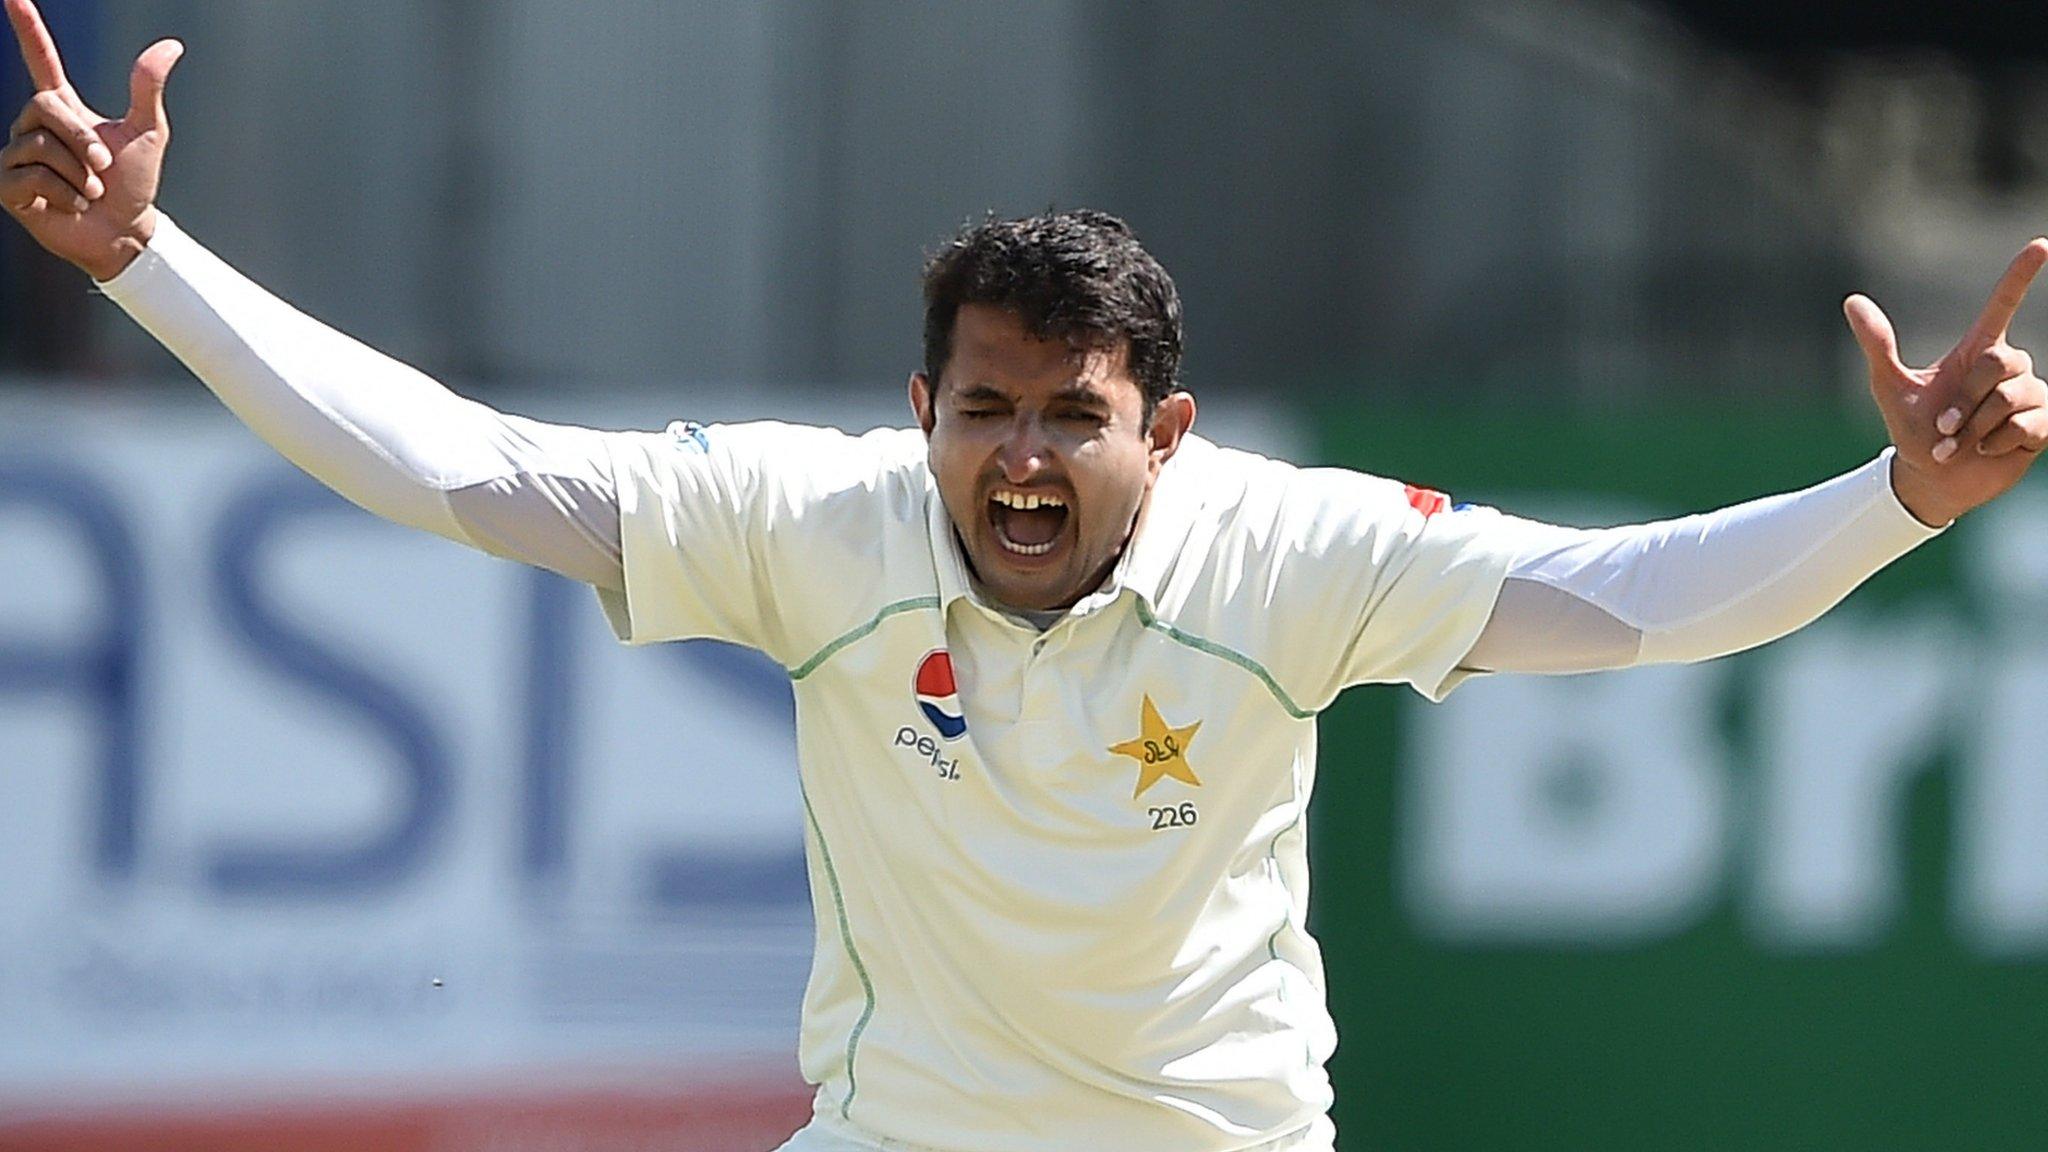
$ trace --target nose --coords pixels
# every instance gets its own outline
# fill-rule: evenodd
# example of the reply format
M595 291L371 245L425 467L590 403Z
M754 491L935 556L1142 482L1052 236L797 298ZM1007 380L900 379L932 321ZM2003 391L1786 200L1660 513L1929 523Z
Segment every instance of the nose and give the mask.
M999 461L1007 482L1020 485L1028 483L1048 467L1051 448L1043 426L1036 417L1028 414L1018 417L1011 425L998 451Z

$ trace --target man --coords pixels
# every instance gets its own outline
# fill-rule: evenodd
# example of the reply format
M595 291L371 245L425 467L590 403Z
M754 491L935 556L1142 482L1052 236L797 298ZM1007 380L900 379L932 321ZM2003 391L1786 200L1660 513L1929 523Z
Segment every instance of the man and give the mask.
M6 2L38 89L0 156L0 200L40 243L84 269L281 453L377 514L592 583L622 639L641 643L707 635L760 647L794 680L817 954L802 1013L801 1067L817 1088L815 1119L788 1148L1002 1152L1055 1149L1331 1149L1325 1060L1334 1044L1316 946L1306 932L1305 816L1315 765L1315 714L1351 683L1400 680L1437 699L1473 671L1561 672L1710 657L1761 643L1815 618L1872 572L2017 481L2048 438L2048 392L2004 330L2048 253L2043 239L2025 247L1956 351L1929 370L1907 370L1877 306L1856 296L1846 306L1894 445L1859 470L1811 489L1668 523L1587 532L1534 524L1357 473L1303 469L1214 446L1192 435L1195 400L1177 387L1181 314L1172 282L1118 220L1087 211L984 224L957 237L926 269L926 362L908 386L919 429L863 435L763 424L616 435L526 421L472 403L289 308L210 255L154 208L174 41L142 53L126 118L100 119L73 94L31 0Z

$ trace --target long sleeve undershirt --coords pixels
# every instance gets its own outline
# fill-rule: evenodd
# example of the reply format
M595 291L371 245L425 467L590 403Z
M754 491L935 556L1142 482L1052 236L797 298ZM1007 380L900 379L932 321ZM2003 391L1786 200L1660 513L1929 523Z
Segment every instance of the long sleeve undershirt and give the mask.
M381 517L615 592L623 589L618 500L601 431L525 420L457 396L429 377L309 318L236 272L163 217L149 249L102 290L196 374L233 413L286 458L348 499ZM1885 564L1935 534L1901 507L1889 483L1890 450L1864 467L1808 489L1670 521L1590 531L1509 518L1517 555L1487 625L1462 666L1473 671L1572 672L1713 657L1765 643L1816 618Z

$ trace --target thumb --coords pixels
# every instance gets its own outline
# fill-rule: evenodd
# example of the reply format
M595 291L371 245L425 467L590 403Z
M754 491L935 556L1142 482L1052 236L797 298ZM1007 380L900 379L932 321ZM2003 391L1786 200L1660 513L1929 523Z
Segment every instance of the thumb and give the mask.
M1854 293L1845 300L1843 307L1846 320L1868 363L1873 379L1886 373L1902 378L1908 376L1909 371L1899 357L1895 331L1889 319L1874 301L1863 295Z
M171 70L184 53L184 44L174 39L165 39L152 44L138 57L131 74L131 104L124 121L137 132L166 128L168 124L164 99L166 86Z

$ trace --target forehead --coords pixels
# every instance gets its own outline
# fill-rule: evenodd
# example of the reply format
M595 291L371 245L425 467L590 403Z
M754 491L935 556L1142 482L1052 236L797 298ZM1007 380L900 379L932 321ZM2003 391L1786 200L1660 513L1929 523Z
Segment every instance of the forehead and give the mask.
M1058 339L1032 336L1019 313L992 305L965 304L956 316L951 357L941 382L966 388L992 388L1009 393L1060 393L1083 389L1105 400L1142 399L1142 390L1129 369L1129 348L1127 340L1108 348L1077 345Z

